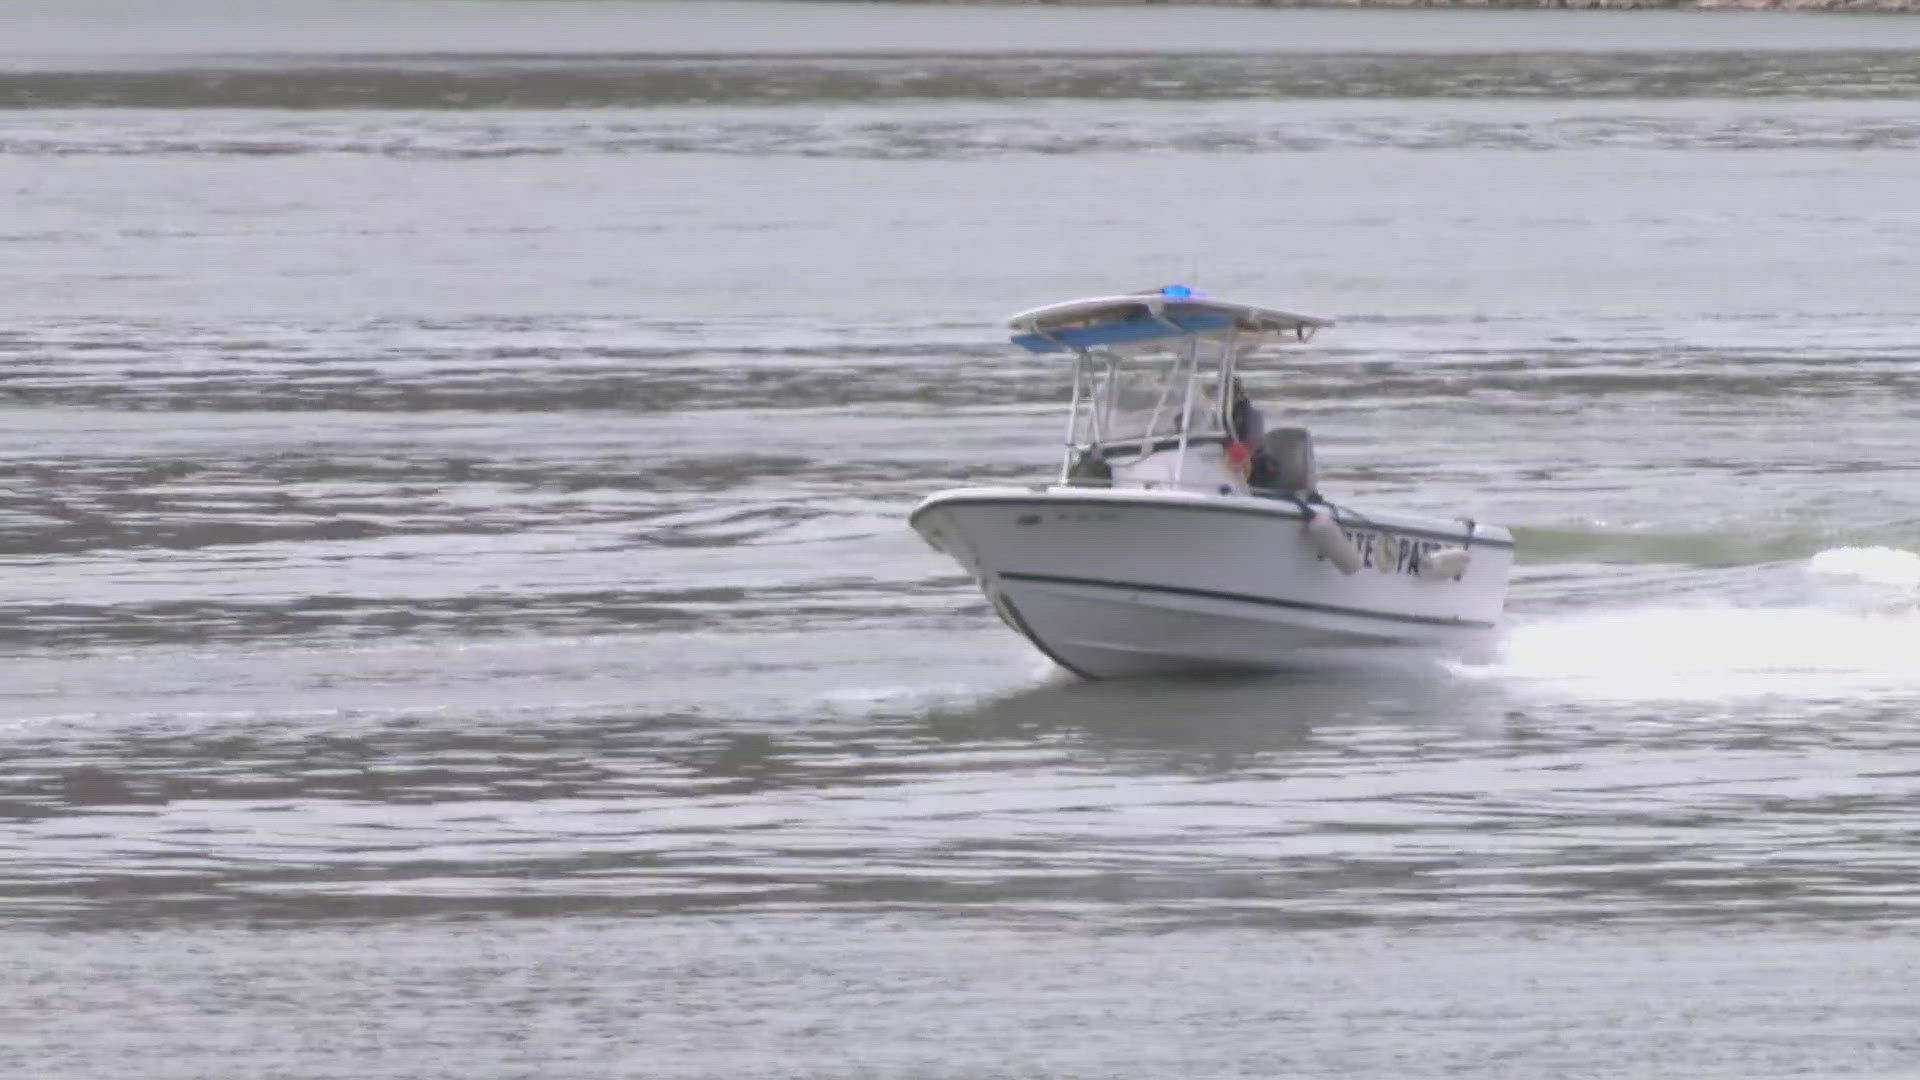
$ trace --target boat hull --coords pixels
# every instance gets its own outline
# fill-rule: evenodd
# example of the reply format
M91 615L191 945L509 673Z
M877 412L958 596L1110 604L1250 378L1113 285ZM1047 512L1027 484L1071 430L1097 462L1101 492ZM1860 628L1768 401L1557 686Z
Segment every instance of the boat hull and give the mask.
M970 572L1000 617L1060 665L1088 679L1229 670L1292 670L1392 663L1435 654L1473 654L1492 643L1504 601L1513 543L1505 529L1401 514L1367 514L1253 496L1213 495L1173 490L1055 487L1043 489L971 488L941 492L922 502L909 519L919 534ZM1359 570L1344 574L1306 525L1309 516L1332 513L1359 558ZM1457 578L1422 573L1439 551L1465 546L1472 556Z

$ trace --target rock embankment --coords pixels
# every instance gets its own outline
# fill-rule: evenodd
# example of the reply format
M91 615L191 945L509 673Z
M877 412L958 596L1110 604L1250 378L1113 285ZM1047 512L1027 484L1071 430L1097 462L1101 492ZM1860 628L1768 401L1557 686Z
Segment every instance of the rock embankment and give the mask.
M912 0L924 3L975 4L1011 3L1068 6L1140 6L1157 5L1265 7L1542 9L1756 10L1884 13L1891 12L1920 13L1920 0Z

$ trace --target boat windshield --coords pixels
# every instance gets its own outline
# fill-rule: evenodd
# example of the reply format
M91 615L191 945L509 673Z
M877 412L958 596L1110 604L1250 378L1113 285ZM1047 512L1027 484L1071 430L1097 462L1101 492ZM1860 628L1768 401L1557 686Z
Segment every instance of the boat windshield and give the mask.
M1143 451L1164 440L1185 436L1190 440L1218 439L1225 435L1218 351L1196 347L1190 339L1174 350L1100 350L1089 353L1082 367L1085 379L1070 441L1079 447L1139 444Z

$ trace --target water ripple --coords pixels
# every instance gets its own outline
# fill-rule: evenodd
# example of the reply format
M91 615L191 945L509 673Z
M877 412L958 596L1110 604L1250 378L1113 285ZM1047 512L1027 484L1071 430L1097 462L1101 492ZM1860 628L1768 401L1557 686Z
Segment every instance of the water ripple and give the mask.
M687 715L453 718L431 715L330 734L289 729L195 735L157 730L18 740L4 805L10 815L8 906L63 918L105 899L160 915L257 910L317 915L416 910L672 910L749 905L1127 905L1146 923L1284 921L1313 924L1480 919L1828 917L1887 914L1916 866L1901 825L1920 798L1920 773L1883 764L1917 746L1895 716L1832 728L1758 711L1713 724L1651 718L1625 727L1586 725L1577 712L1510 715L1477 732L1452 725L1306 720L1339 705L1407 694L1407 708L1428 708L1433 694L1477 712L1470 690L1311 685L1196 688L1060 688L864 721L745 726ZM1163 711L1194 708L1197 694L1222 719L1193 726ZM1302 719L1236 717L1230 708L1264 704Z
M1064 99L1129 100L1505 98L1712 98L1745 97L1912 98L1920 92L1912 51L1888 50L1428 54L1353 53L1160 55L1014 54L779 57L697 56L398 56L381 58L285 57L270 63L202 61L191 67L72 71L0 70L0 109L140 108L145 109L335 109L454 110L630 108L749 103Z

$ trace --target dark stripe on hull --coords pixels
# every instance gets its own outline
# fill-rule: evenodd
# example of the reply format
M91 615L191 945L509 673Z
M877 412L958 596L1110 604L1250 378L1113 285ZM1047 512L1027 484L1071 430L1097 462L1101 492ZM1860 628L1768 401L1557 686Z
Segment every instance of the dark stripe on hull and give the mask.
M1494 629L1495 623L1450 617L1395 614L1324 604L1183 587L1003 571L998 576L1009 581L1091 587L1231 601L1280 608L1408 624L1473 629Z
M1100 677L1090 673L1065 660L1046 644L1040 636L1033 631L1010 598L1000 595L995 599L1016 629L1052 662L1076 676L1087 681L1098 681Z
M1292 509L1210 505L1202 503L1169 503L1152 500L1045 498L1016 497L956 498L923 507L908 519L911 526L921 514L948 507L964 505L1057 507L1066 502L1090 506L1115 506L1133 508L1237 514L1286 521L1302 521L1303 515ZM1364 529L1384 534L1456 543L1469 548L1479 546L1502 549L1513 549L1511 541L1375 523L1357 518L1341 518L1336 514L1336 522L1345 527Z

